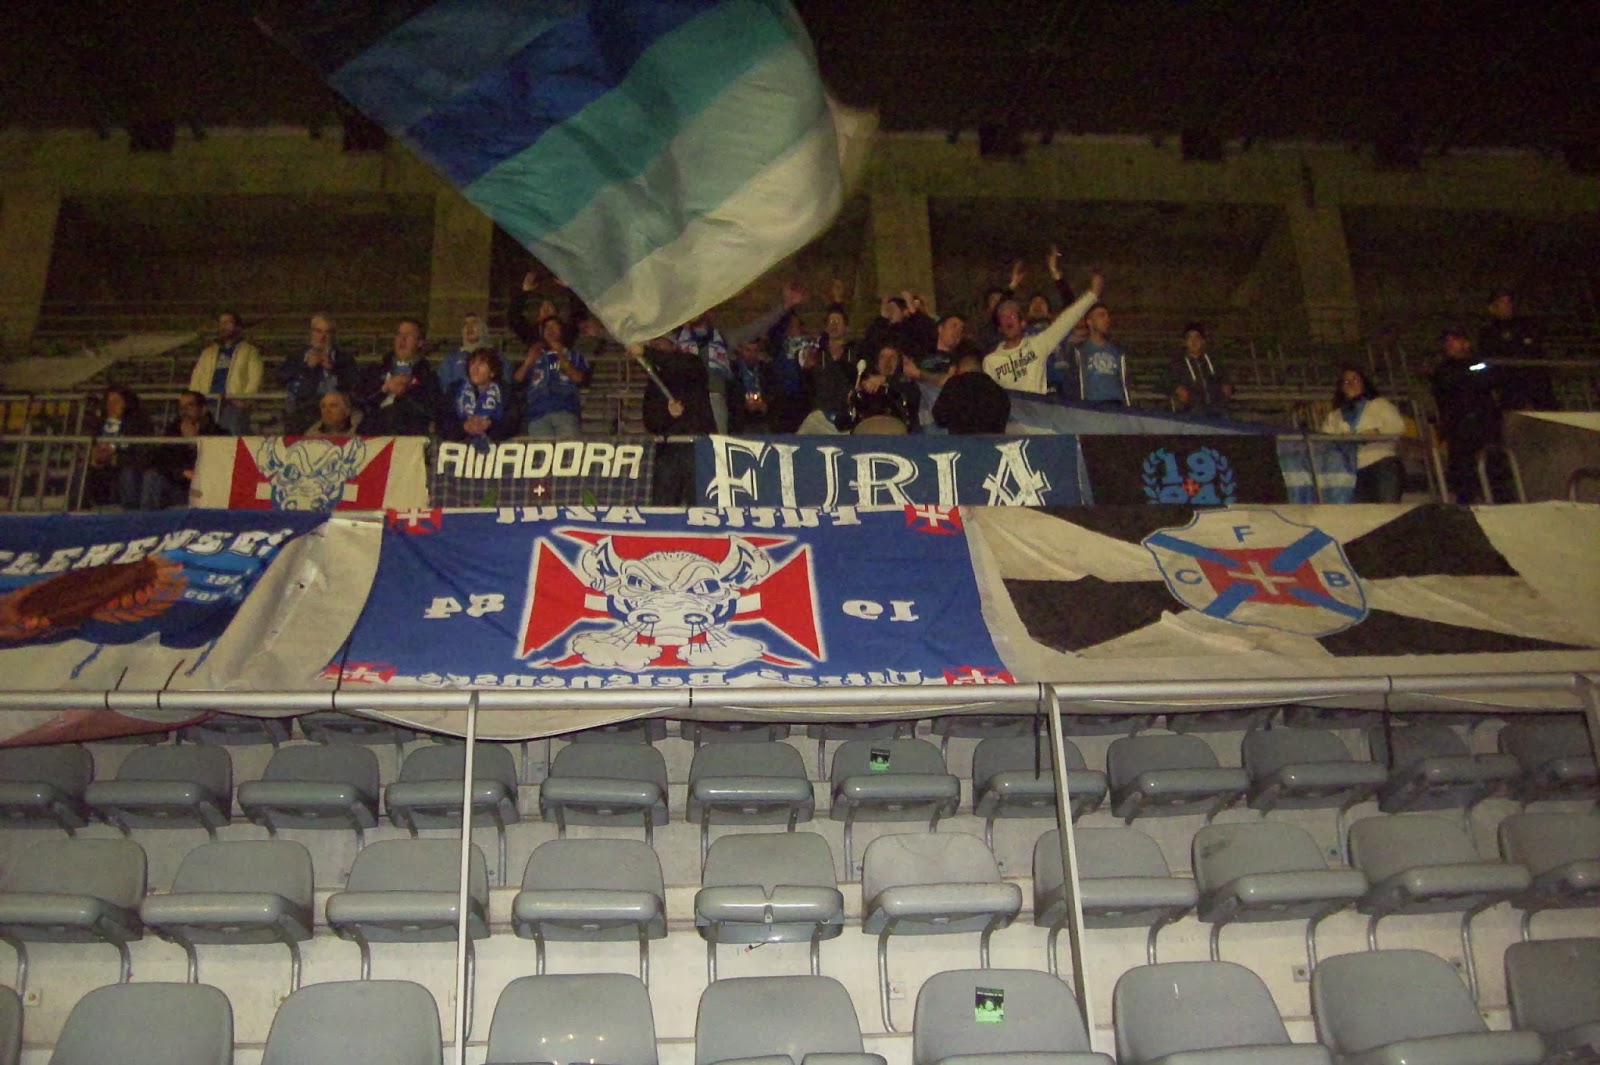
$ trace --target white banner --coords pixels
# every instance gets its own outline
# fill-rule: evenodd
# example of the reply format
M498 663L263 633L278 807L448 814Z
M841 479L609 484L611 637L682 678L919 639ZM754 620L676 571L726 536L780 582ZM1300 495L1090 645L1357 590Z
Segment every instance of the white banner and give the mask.
M363 511L428 509L426 439L421 437L206 437L198 439L199 453L190 498L192 506L238 510L272 509L318 511L343 510Z

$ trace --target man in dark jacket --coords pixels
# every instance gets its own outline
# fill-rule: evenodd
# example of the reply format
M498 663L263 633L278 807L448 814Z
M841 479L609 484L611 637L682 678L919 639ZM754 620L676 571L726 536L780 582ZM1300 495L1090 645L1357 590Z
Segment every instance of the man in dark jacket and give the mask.
M648 367L643 398L643 421L648 432L661 438L715 434L715 420L709 397L709 375L704 361L696 354L681 351L669 335L653 339L647 349L632 347L629 352ZM659 506L692 506L696 503L693 442L664 440L657 443L652 482L651 504Z
M935 424L956 435L1004 434L1010 417L1011 401L1006 391L982 370L982 355L971 353L964 355L957 361L934 403L932 414Z
M1472 341L1461 331L1452 329L1443 333L1444 358L1432 372L1431 387L1438 411L1439 430L1447 449L1446 484L1457 503L1479 502L1482 496L1476 463L1486 446L1500 443L1502 424L1499 390L1503 383L1502 371L1474 356ZM1510 500L1502 458L1496 453L1487 464L1495 494Z
M1513 293L1503 289L1494 293L1488 306L1489 319L1480 332L1477 345L1478 358L1497 365L1507 360L1538 360L1546 358L1532 319L1516 316ZM1550 370L1540 367L1501 367L1502 407L1508 410L1554 410L1556 406Z
M422 324L416 318L402 318L397 326L393 349L372 376L361 405L365 412L362 427L363 435L427 435L438 404L436 379L424 354L424 333Z

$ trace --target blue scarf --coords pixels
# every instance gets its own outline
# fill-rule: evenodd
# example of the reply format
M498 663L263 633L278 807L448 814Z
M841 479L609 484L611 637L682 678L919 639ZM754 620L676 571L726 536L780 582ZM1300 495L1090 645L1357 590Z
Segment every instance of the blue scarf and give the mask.
M498 423L505 411L505 406L501 386L495 381L480 390L470 380L463 382L456 396L455 409L463 423L470 417L480 416L488 418L491 423ZM480 451L488 450L490 441L485 433L471 435L471 442L474 448Z

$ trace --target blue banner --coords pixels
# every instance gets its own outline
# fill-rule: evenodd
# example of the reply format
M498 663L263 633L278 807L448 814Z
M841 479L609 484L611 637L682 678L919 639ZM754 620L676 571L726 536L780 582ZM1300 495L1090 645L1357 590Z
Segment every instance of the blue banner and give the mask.
M790 686L972 684L1009 681L984 624L959 510L927 506L890 514L788 509L506 508L496 513L438 513L425 522L397 522L385 532L378 573L346 654L327 671L348 683L497 688L666 688L688 686Z
M8 518L0 522L0 652L76 640L105 645L128 645L155 635L163 648L199 648L220 636L267 566L289 540L317 529L327 517L314 513L175 510L131 514Z
M701 437L694 442L697 500L711 507L849 507L858 511L899 510L916 506L954 507L960 505L1011 506L1075 505L1081 502L1079 462L1075 437L1050 435L1004 437L929 435L892 436L808 435L753 438Z

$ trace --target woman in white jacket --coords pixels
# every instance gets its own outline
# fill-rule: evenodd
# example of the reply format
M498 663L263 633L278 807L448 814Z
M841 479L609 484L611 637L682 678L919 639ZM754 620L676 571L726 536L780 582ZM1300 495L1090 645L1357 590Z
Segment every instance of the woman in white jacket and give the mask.
M1333 399L1334 407L1324 419L1322 431L1328 434L1372 434L1390 436L1406 433L1406 421L1393 403L1380 396L1363 371L1356 368L1346 368L1341 371ZM1403 493L1405 472L1395 440L1359 444L1357 451L1357 473L1354 502L1400 502Z

